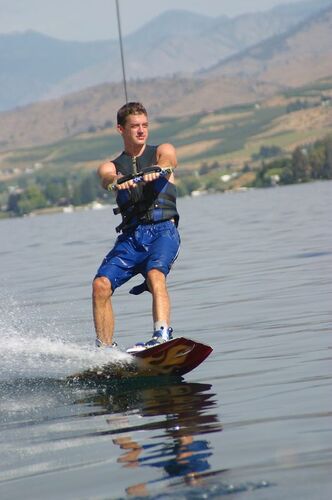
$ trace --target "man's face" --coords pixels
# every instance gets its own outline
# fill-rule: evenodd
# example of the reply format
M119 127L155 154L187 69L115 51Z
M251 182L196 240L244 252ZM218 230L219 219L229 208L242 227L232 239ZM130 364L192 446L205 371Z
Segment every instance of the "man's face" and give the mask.
M148 136L148 117L144 114L138 114L134 115L127 115L126 122L124 127L120 125L118 127L119 131L123 137L125 143L133 145L143 145L146 143Z

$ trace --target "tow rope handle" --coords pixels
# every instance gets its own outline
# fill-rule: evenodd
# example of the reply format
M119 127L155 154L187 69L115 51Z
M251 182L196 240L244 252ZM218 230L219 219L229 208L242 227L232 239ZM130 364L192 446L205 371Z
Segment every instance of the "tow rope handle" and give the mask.
M119 185L132 179L134 183L139 183L144 181L144 175L151 173L159 173L161 177L172 173L174 169L173 167L169 167L163 168L156 165L155 166L147 167L143 171L136 173L127 175L122 177L115 182L108 185L107 188L108 191L112 191L117 190Z

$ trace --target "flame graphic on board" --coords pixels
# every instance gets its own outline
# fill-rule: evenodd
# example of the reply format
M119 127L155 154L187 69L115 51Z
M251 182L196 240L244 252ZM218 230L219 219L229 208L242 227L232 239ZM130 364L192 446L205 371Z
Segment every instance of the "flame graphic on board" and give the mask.
M167 374L171 373L176 372L176 369L181 367L188 359L188 355L192 352L195 347L195 344L189 346L185 344L180 344L172 347L157 354L153 354L150 356L146 356L141 360L142 364L148 369L153 370L153 372L160 374Z

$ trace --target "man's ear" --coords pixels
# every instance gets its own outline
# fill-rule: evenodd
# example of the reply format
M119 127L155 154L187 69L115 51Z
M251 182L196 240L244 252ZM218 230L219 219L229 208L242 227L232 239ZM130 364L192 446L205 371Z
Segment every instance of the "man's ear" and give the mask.
M117 127L116 127L118 132L122 135L124 130L124 127L119 124L118 123Z

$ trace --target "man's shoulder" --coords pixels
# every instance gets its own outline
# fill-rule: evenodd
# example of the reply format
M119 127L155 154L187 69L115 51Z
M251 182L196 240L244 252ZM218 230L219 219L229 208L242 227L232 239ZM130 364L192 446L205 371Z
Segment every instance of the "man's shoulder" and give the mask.
M157 146L157 151L158 153L162 153L175 152L175 147L170 143L163 143Z
M177 157L175 148L172 144L168 143L164 143L159 145L157 151L157 155L156 153L158 165L165 166L169 166L176 167L177 165Z
M115 165L112 160L107 160L99 165L98 170L99 175L102 175L106 173L111 173L115 172Z

